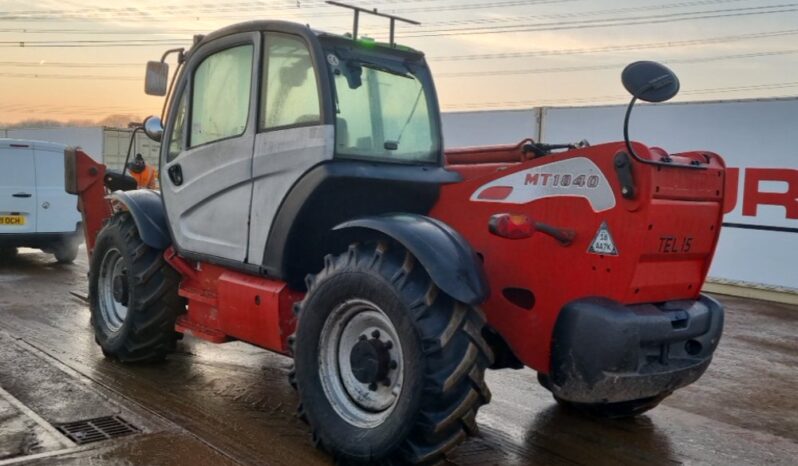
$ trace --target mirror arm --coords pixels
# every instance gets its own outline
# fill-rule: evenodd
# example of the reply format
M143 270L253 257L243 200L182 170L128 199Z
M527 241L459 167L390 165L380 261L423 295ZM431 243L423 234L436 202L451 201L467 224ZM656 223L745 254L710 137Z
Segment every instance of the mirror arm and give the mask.
M161 60L162 64L170 54L174 53L178 53L178 63L182 63L183 62L185 57L184 56L185 48L180 47L182 48L177 48L166 50L162 56Z
M174 89L174 85L177 77L183 65L183 61L180 59L171 79L169 86L167 90L167 94L164 99L161 114L161 121L164 122L166 121L166 115L167 107L171 98ZM182 52L181 57L182 59Z
M629 123L632 110L637 100L637 97L633 97L628 106L624 120L624 129L623 131L626 148L630 156L638 162L644 164L659 166L674 167L696 169L706 169L706 166L694 165L684 165L680 164L676 165L670 162L649 160L641 157L634 151L629 136Z
M124 176L127 170L129 159L131 155L131 151L137 134L144 126L136 126L133 131L131 137L128 148L125 161L123 165L122 172L122 176Z

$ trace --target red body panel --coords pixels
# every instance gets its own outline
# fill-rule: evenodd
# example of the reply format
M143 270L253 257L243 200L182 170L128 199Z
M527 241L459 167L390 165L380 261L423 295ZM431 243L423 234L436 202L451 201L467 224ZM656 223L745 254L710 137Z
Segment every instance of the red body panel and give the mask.
M75 187L78 195L78 209L81 213L88 255L91 256L95 246L96 238L105 221L112 214L112 207L110 202L106 197L106 189L103 183L106 167L102 164L97 163L93 159L80 149L74 149L74 159Z
M482 306L492 327L498 331L523 363L545 373L549 371L552 334L560 310L570 301L589 296L603 296L626 304L697 298L715 250L723 211L725 167L721 158L714 154L698 152L672 156L675 164L686 164L695 159L705 163L705 169L660 167L631 162L637 195L632 199L624 199L614 165L614 156L625 149L624 143L612 143L531 159L522 152L522 144L454 150L447 153L448 168L461 174L464 181L442 187L439 201L430 213L462 234L483 260L492 293ZM188 262L169 248L164 258L183 276L178 294L187 299L187 312L178 319L176 329L216 342L238 339L284 354L288 352L287 338L294 330L293 304L302 298L302 293L289 289L284 282L246 274L206 263ZM91 254L98 232L113 210L102 182L105 168L78 150L74 162L87 243ZM540 231L525 239L506 239L488 232L489 217L501 213L525 214L535 222L575 232L574 240L567 246ZM592 253L588 251L602 225L606 224L617 249L617 255ZM586 173L547 173L547 167L577 162L590 167L590 177L578 177ZM522 288L535 294L533 306L524 308L503 291L508 288ZM635 144L636 153L645 158L657 159L665 153ZM530 195L529 188L552 188L525 201L507 202L513 195ZM568 184L575 186L580 178L586 189L557 192L565 183L564 174L569 175ZM499 184L478 197L476 193L493 181ZM593 188L605 188L603 197L590 194ZM504 178L518 176L515 182L502 184Z
M205 263L193 265L176 254L171 247L165 252L165 259L183 274L179 294L188 300L187 312L178 318L176 331L188 333L219 344L234 338L280 353L287 354L289 350L287 339L294 331L295 319L292 310L293 304L302 298L303 294L289 289L284 282L246 274Z
M486 155L485 149L471 151L472 160L462 160L467 151L457 151L457 157L447 156L459 162L448 167L463 174L464 182L443 187L439 201L430 215L447 223L464 236L483 260L491 291L483 307L490 325L502 335L521 361L539 371L548 372L553 329L560 310L570 301L589 296L607 297L625 304L696 298L703 283L714 252L722 216L724 169L723 161L714 154L692 153L673 158L676 165L696 159L709 164L707 169L659 167L632 162L637 194L633 200L623 198L613 163L616 153L626 150L623 143L612 143L538 158L524 162L493 164L500 157L510 158L506 147L499 148L500 155ZM508 203L489 194L477 202L471 199L480 188L494 180L539 166L543 173L546 165L583 156L594 163L606 179L615 197L615 207L598 212L586 198L567 194L550 194L525 203ZM514 240L493 235L487 230L490 217L499 213L527 214L533 221L577 232L573 242L565 247L550 236L539 232L526 239ZM617 249L617 255L588 253L590 246L605 221ZM506 288L522 288L534 293L534 306L530 309L520 307L503 295ZM644 146L635 144L636 152L645 158L660 157ZM526 178L541 184L544 176ZM506 187L511 191L529 187L516 185ZM546 180L553 184L553 175Z

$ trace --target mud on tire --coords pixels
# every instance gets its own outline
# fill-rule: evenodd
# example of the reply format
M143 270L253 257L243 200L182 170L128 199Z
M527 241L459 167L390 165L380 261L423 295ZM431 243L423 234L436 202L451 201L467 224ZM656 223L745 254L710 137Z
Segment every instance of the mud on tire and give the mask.
M128 212L115 214L99 233L95 249L91 258L89 278L89 291L91 315L91 322L95 332L95 339L102 349L104 354L124 362L140 362L161 360L174 349L178 335L175 331L175 322L178 315L185 311L184 301L178 295L179 275L165 261L161 251L147 246L141 239L133 219Z
M478 408L489 402L491 395L484 381L484 371L492 362L493 354L480 333L485 321L480 311L453 299L436 288L423 268L408 251L399 246L380 243L376 245L352 245L345 254L325 257L325 267L317 276L308 278L308 294L297 307L298 321L297 332L292 339L296 364L290 375L290 382L297 388L300 400L299 416L311 425L315 446L331 453L339 464L417 464L438 461L468 435L477 433L476 416ZM395 334L399 341L400 354L391 346L391 359L401 358L399 371L403 380L400 391L389 411L377 412L373 417L382 419L365 426L372 415L366 412L360 420L357 413L348 420L330 392L330 382L322 382L324 350L328 317L338 315L336 309L353 302L369 303L391 321L382 324L388 328L379 335L380 342L372 335L362 335L360 339L379 349L392 338L384 334ZM342 346L347 330L359 317L352 317L342 332ZM395 372L384 379L387 387ZM352 355L352 373L356 361ZM349 355L339 350L345 360ZM350 389L342 383L339 388Z

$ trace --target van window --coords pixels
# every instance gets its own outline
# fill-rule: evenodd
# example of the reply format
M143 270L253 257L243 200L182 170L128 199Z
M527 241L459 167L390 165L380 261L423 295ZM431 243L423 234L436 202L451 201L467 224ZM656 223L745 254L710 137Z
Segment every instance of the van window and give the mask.
M190 146L196 146L223 139L242 135L246 129L250 101L253 53L253 45L243 45L221 51L207 57L196 69L193 80L193 90L191 112Z

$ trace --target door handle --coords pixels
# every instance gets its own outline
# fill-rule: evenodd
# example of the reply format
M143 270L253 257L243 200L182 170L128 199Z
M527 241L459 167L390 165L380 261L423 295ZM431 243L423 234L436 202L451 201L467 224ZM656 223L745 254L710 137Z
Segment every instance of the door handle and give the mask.
M31 195L33 194L20 192L21 193L16 193L12 195L13 197L20 198L29 198L33 196Z
M168 175L173 184L177 186L181 185L183 182L182 168L179 164L175 164L168 168Z

